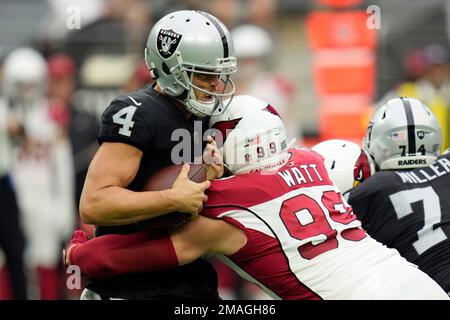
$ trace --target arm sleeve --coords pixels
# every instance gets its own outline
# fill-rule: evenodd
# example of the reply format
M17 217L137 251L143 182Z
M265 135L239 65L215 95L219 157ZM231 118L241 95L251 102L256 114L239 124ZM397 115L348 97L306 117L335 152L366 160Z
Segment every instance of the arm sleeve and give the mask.
M178 266L178 260L171 239L169 235L162 235L157 238L151 237L147 231L125 235L107 235L95 238L81 244L74 246L70 254L71 263L80 267L82 273L92 278L99 279L111 278L120 275L132 273L138 273L154 271Z

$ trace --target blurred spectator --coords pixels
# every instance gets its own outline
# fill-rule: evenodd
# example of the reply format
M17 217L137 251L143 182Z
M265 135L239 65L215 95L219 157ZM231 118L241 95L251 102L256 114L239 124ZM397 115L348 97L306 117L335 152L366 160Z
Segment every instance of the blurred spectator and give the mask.
M414 81L418 80L423 77L427 70L428 66L428 62L426 58L423 53L423 49L414 49L407 52L405 57L404 64L404 68L406 72L408 81Z
M237 24L244 17L245 11L242 6L241 1L237 0L212 0L201 4L204 4L202 10L209 12L215 16L227 26L231 27Z
M86 25L99 18L102 12L105 0L77 0L76 2L72 0L47 0L49 7L48 15L42 21L40 28L39 38L45 38L53 42L57 42L65 38L70 31L67 24L69 18L73 15L79 13L80 17L81 28Z
M23 26L24 29L32 29L33 33L32 38L25 43L32 43L35 48L46 58L50 55L61 50L60 46L70 32L85 26L97 19L101 14L104 0L47 0L43 1L36 1L36 6L39 2L41 9L45 11L41 16L37 16L39 22Z
M18 121L11 115L8 102L0 97L0 248L4 255L5 261L1 258L0 267L2 276L0 279L1 284L0 289L0 299L8 298L26 300L27 298L27 288L24 264L24 250L25 242L23 232L21 227L18 207L14 187L10 179L12 144L13 140L19 141L23 135L23 129ZM6 267L2 264L6 261Z
M48 85L48 97L52 113L58 118L70 140L74 169L75 186L73 196L76 210L74 219L77 221L77 225L91 236L94 236L94 227L84 224L79 220L78 207L82 189L90 162L98 147L97 140L98 126L98 122L96 117L74 106L73 99L75 90L76 76L77 71L74 60L70 56L63 54L56 54L48 58L47 62L48 74L49 78ZM65 294L65 298L72 299L78 299L81 293L81 290L66 290Z
M64 126L65 117L50 106L45 96L47 77L47 67L44 59L38 52L30 48L19 48L10 53L5 63L4 81L6 86L5 93L9 101L12 110L22 124L25 132L25 139L17 146L12 168L12 176L17 189L18 201L27 241L26 256L30 271L36 271L36 278L33 274L30 279L37 279L41 299L61 299L61 288L62 278L59 272L61 244L70 235L74 228L73 174L72 157L70 145Z
M120 90L132 76L137 62L142 60L142 56L151 19L151 13L150 8L153 3L142 0L104 0L102 15L97 19L77 30L73 30L68 36L63 45L64 51L74 59L77 67L77 91L74 100L76 106L98 117L103 113L105 107L114 97L118 95Z
M74 60L70 56L62 54L55 54L47 60L49 80L48 89L48 96L52 112L60 118L60 122L67 131L72 148L75 177L75 189L74 198L76 206L78 206L82 188L89 164L98 147L97 143L98 123L97 119L90 114L74 107L72 99L74 95L75 89L76 68Z
M232 27L244 23L253 24L271 30L275 27L275 23L278 17L278 0L211 0L207 2L199 1L200 9L211 13L216 16L228 26Z
M127 48L128 52L136 53L137 55L141 56L143 49L143 43L145 45L148 34L149 26L150 28L152 14L151 7L146 1L140 0L131 0L126 8L126 13L124 22L127 30L127 34L128 46Z
M142 0L105 0L102 15L96 20L86 25L83 25L81 29L75 30L68 34L64 47L66 52L72 56L75 60L77 65L80 69L84 68L84 64L89 62L88 58L99 56L115 57L115 59L128 58L127 55L141 55L144 49L142 45L145 41L150 21L150 11L147 3ZM112 64L111 67L117 73L122 73L123 71L119 69Z
M242 25L232 30L232 35L235 48L235 54L238 60L238 69L236 74L233 79L236 82L237 94L249 94L255 96L271 103L276 109L284 120L290 137L297 137L299 130L298 125L298 121L289 116L289 107L293 104L294 85L291 81L274 71L271 61L274 46L272 38L267 31L255 25Z
M447 48L437 44L431 44L421 49L413 52L406 60L410 59L408 66L410 73L419 78L415 81L409 81L402 83L395 89L387 93L380 102L382 103L387 100L396 96L404 96L416 98L427 104L436 115L441 125L443 136L443 141L442 150L447 149L450 145L450 80L449 57Z
M248 21L253 24L269 29L272 29L277 18L277 10L278 0L248 0Z

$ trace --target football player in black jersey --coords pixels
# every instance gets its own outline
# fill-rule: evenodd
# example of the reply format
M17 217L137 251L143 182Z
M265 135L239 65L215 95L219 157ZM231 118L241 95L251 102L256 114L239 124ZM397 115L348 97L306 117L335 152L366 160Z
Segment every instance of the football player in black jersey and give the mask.
M85 223L97 225L96 235L115 233L128 233L136 231L138 222L176 211L189 213L194 217L199 213L206 198L204 192L209 186L209 181L197 184L187 178L189 166L184 166L172 189L154 192L139 192L150 176L162 168L174 163L191 162L202 157L204 151L215 160L221 158L213 139L204 135L212 111L220 112L224 107L221 103L222 99L231 97L235 88L229 76L237 69L233 46L228 29L215 16L199 11L177 11L167 15L155 24L149 35L145 52L145 61L156 84L114 99L102 115L101 124L98 140L101 145L90 166L80 201L80 214ZM213 267L203 259L199 259L188 265L167 271L138 274L132 274L102 281L91 279L81 299L115 298L128 299L218 299L217 276ZM219 160L208 165L208 179L223 176L223 166ZM189 141L181 140L187 137L182 133L188 133Z
M436 281L448 294L450 291L450 153L440 154L442 138L441 129L437 119L430 109L417 99L407 98L396 98L388 101L375 111L369 123L368 130L363 142L363 150L367 151L374 162L377 172L349 191L348 177L356 179L353 170L335 176L335 183L343 193L348 192L348 201L365 229L372 237L390 247L398 250L402 256L414 263ZM334 149L324 145L318 151L331 163L340 156L332 155L328 150ZM329 167L331 171L337 169ZM355 163L354 159L348 161Z

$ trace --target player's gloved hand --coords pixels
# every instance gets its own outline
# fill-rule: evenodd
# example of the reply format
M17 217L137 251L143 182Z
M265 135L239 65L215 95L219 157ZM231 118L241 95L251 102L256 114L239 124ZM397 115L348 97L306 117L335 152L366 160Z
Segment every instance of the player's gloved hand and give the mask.
M89 239L85 231L79 230L77 230L73 232L72 237L69 243L65 249L63 249L63 260L66 267L72 264L70 258L70 254L73 248L78 245L87 242Z
M208 197L206 196L204 192L210 185L210 181L205 181L201 183L197 183L189 180L188 175L190 168L189 164L185 164L182 168L178 177L174 182L172 186L173 195L177 211L182 212L186 212L191 214L191 218L197 217L199 212L203 209L203 203L207 201Z
M224 167L222 154L219 150L215 141L211 136L207 136L207 144L203 153L203 161L206 165L207 171L207 180L211 180L222 177L224 173Z

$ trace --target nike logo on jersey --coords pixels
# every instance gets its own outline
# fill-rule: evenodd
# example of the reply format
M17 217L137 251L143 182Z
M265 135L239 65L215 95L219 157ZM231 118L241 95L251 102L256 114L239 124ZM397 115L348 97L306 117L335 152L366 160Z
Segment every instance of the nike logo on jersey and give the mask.
M142 102L138 102L133 98L130 96L128 96L136 106L141 106L142 104Z

